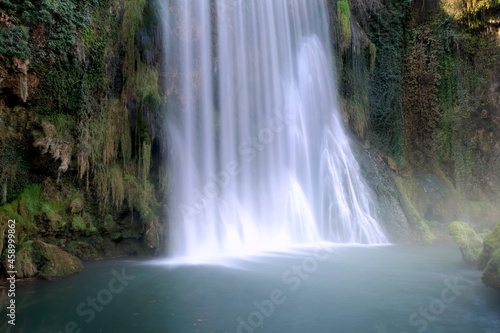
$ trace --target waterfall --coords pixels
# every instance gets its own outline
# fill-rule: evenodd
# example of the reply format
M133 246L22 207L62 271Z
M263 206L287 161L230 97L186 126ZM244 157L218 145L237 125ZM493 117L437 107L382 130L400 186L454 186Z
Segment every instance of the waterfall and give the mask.
M297 244L321 242L374 244L388 242L374 216L374 205L351 148L338 107L335 77L327 11L324 0L163 0L163 15L167 126L171 151L170 160L169 244L171 256L203 257L284 248Z

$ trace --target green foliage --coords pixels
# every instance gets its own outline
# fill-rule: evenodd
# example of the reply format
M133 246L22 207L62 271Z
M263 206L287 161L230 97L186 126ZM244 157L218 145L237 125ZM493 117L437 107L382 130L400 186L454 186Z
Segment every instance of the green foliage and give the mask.
M73 64L61 62L53 64L45 65L39 69L42 77L39 88L40 94L37 95L38 102L37 105L37 113L44 115L50 115L60 113L65 113L77 115L84 102L85 95L81 92L81 85L85 75L82 68Z
M111 214L107 214L104 220L103 227L107 232L111 233L115 228L115 224L113 216Z
M428 25L434 32L434 37L437 41L433 50L438 65L437 70L439 77L437 84L438 108L439 118L436 124L436 156L448 177L452 179L458 191L467 198L477 200L490 186L477 180L485 177L490 172L478 163L490 151L491 139L497 140L495 128L490 121L484 119L483 111L495 109L494 102L486 91L496 84L492 69L500 66L500 50L495 39L485 36L478 36L474 33L457 28L456 21L443 13L436 16ZM492 187L489 196L495 195Z
M150 173L152 162L150 128L153 124L148 121L161 105L163 97L160 93L158 69L149 62L147 67L141 60L140 48L145 47L152 52L154 38L137 39L138 34L147 34L152 38L155 15L146 0L117 2L72 0L11 1L0 1L0 14L8 15L6 21L0 21L0 47L7 65L13 55L29 60L29 74L36 87L25 106L33 117L26 117L16 110L7 110L8 118L0 107L0 186L6 184L9 192L5 199L11 203L0 208L0 218L15 218L27 225L20 230L29 239L40 237L62 237L69 251L87 258L97 258L96 246L103 252L105 240L96 241L99 231L107 230L107 242L113 235L132 230L137 239L143 237L147 226L158 224L160 207ZM71 147L66 151L71 170L77 167L80 180L76 180L69 172L63 176L57 188L47 189L43 184L37 200L30 188L26 189L15 199L24 186L22 178L26 159L31 163L32 157L17 149L16 143L26 146L27 140L32 140L45 151L60 151L61 145ZM116 223L117 218L130 213L133 226L125 227ZM72 241L80 237L89 238L85 246ZM134 211L138 211L142 222L133 222ZM94 226L91 221L102 221L95 216L106 216L105 221ZM86 182L87 195L82 195L82 182ZM130 125L129 113L136 122ZM11 183L21 187L17 192ZM9 118L20 118L15 123ZM122 204L127 202L129 211ZM74 187L80 190L77 195Z
M476 233L468 224L464 222L457 221L450 224L447 228L447 234L451 236L461 251L464 262L468 264L475 264L478 258L483 246L482 240Z
M41 187L37 184L33 184L35 185L30 186L24 190L20 197L20 212L25 216L32 216L38 212L40 205L41 191Z
M361 140L365 140L367 136L367 129L369 121L369 82L370 74L373 69L375 58L376 49L356 21L351 21L349 5L347 1L336 2L337 8L336 17L334 21L336 30L337 50L337 74L340 100L340 104L344 119Z
M0 54L10 57L15 56L24 59L28 58L30 53L30 48L28 47L29 33L29 28L22 26L13 26L11 27L0 27Z
M87 228L87 226L82 216L76 215L74 216L73 216L71 225L73 230L81 232L85 231Z
M407 34L406 49L404 63L404 80L402 100L403 104L403 118L405 153L406 160L416 168L432 170L435 165L435 130L439 115L438 108L437 83L440 78L438 72L437 51L439 47L440 38L436 37L433 30L424 25L416 28Z
M99 255L95 247L92 246L85 242L78 240L77 241L73 241L69 242L65 248L68 252L69 253L75 256L84 261L93 260L99 257Z
M37 101L36 105L38 113L48 115L55 113L63 113L81 116L86 115L97 109L98 100L102 97L105 88L108 83L105 78L104 48L110 40L116 40L117 28L105 2L100 3L96 1L43 1L54 22L49 27L47 22L30 29L31 36L30 43L31 50L30 65L41 80L36 95ZM93 20L92 25L90 19L91 15Z
M40 211L41 189L38 184L33 184L35 185L28 186L20 195L17 199L10 203L0 207L0 216L1 220L15 219L19 227L19 231L28 230L35 230L35 215Z
M0 200L0 205L14 200L20 193L29 183L28 172L29 170L26 164L27 152L27 147L20 139L22 135L25 124L30 122L33 115L25 109L20 107L10 108L0 106L0 187L1 191Z
M151 111L156 111L160 107L161 103L160 87L158 83L159 77L158 71L154 68L149 68L142 65L137 73L137 80L136 84L137 94L142 108L146 108Z
M52 61L69 61L68 55L72 54L73 47L78 30L86 27L89 22L89 6L95 5L98 1L69 0L17 1L0 1L0 13L9 18L4 22L4 27L0 28L0 52L8 56L17 56L24 59L30 59L39 65L48 58Z
M125 198L125 193L124 182L123 171L119 165L114 165L110 170L110 186L112 198L112 202L114 206L118 209L120 209L122 205Z
M147 2L146 0L126 0L124 4L124 11L121 28L120 37L124 45L125 51L124 73L129 80L129 84L132 84L136 65L139 60L139 53L136 46L135 34L142 28L143 22L143 15Z
M387 0L382 7L376 10L367 24L366 31L369 38L376 46L377 54L375 61L375 67L370 82L370 124L382 146L393 156L396 162L400 162L403 154L402 116L402 86L405 25L411 2L410 0L399 1L395 0Z
M48 182L43 185L33 184L24 189L20 195L12 202L0 207L0 220L16 219L18 229L20 233L25 233L30 237L36 236L39 231L50 233L57 232L61 232L66 226L68 219L68 210L69 206L65 198L54 193L54 190Z
M43 217L49 221L50 225L50 229L55 230L62 228L66 225L66 220L64 214L63 214L66 207L62 206L59 202L43 202L40 207L40 211L43 215Z
M443 7L446 12L457 20L471 31L476 32L480 32L487 31L488 27L496 25L495 21L498 20L498 12L500 9L500 0L442 0Z

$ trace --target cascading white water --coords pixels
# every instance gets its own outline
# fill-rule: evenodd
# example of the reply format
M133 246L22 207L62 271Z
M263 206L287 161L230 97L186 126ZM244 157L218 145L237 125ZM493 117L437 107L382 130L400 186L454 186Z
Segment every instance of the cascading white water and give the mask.
M373 204L351 149L338 109L327 13L323 0L165 0L163 8L164 23L165 79L167 86L167 119L171 142L170 170L171 177L169 246L172 256L202 257L283 248L296 244L321 242L374 244L388 242L372 212Z

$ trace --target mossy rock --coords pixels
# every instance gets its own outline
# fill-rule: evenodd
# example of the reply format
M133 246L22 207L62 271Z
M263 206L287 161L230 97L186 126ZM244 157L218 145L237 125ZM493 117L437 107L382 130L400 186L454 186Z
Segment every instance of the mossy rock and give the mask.
M38 276L46 279L63 276L71 275L79 272L83 269L83 265L78 258L62 250L56 246L47 244L41 241L38 240L34 241L29 241L25 242L17 253L16 258L16 269L18 278L26 278ZM8 272L8 263L6 260L3 265Z
M47 261L39 271L39 276L45 279L48 279L56 277L72 275L83 270L83 266L80 260L76 257L62 250L56 246L47 244L40 241L34 241L33 248L34 254L43 257Z
M162 232L162 228L156 220L148 226L144 237L144 243L146 247L154 251L155 253L159 251L161 247Z
M451 236L459 248L463 259L466 264L476 264L478 258L480 254L483 244L482 240L477 234L466 222L457 221L450 224L447 228L447 234Z
M484 238L483 244L483 248L479 256L477 263L477 267L479 270L483 270L487 267L488 263L492 257L494 251L500 248L500 221L491 233Z
M479 256L477 264L478 269L482 270L483 274L481 279L484 284L493 288L500 290L500 221L494 229L490 234L486 236L483 242L483 248Z
M484 284L493 288L500 290L500 249L498 249L493 252L491 259L488 262L481 279Z
M38 272L37 266L33 257L33 241L27 241L22 244L16 254L15 268L17 272L16 276L20 278L27 278L35 276ZM4 263L4 267L6 271L10 271L9 264L6 256Z

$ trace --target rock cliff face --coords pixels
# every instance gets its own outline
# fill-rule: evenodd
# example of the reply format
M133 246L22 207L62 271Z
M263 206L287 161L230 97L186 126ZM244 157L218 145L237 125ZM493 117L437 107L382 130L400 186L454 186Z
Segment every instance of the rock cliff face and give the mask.
M17 98L22 103L26 103L32 92L33 94L39 83L39 81L35 73L29 72L29 59L21 59L15 56L11 60L10 65L3 57L2 62L2 67L0 70L0 90L2 94L7 96L10 95L9 98Z
M16 219L16 244L22 277L38 276L47 277L70 274L82 268L77 258L87 260L120 255L155 255L163 249L166 211L162 204L167 192L167 174L162 162L166 155L160 108L163 103L160 85L159 29L155 6L156 2L123 0L95 1L66 0L59 3L51 2L0 1L0 179L1 191L0 224L1 248L5 248L5 230L9 219Z
M346 122L365 147L360 149L360 160L367 178L379 201L380 218L392 240L399 242L430 241L435 237L446 238L445 230L450 221L464 220L469 223L455 222L449 225L448 233L458 244L466 262L473 263L478 259L478 268L483 271L483 283L499 289L498 269L500 256L496 244L498 226L482 241L472 228L485 236L500 219L500 162L499 158L500 136L500 90L500 50L498 21L500 6L497 2L445 1L401 1L391 0L360 2L353 0L347 3L351 8L349 17L351 29L341 29L336 31L350 31L350 39L336 33L341 60L339 65L342 105ZM332 1L331 6L332 21L345 20L345 1ZM363 60L356 51L360 45L371 45L375 52L366 53ZM336 13L335 4L344 8ZM364 119L360 124L352 119ZM368 100L362 99L366 94L370 96Z
M429 231L443 237L446 224L452 221L465 220L478 229L492 229L500 217L500 188L498 150L500 139L498 92L500 63L500 52L497 21L500 5L471 3L467 6L454 0L440 1L397 1L393 0L358 2L360 1L330 1L333 30L338 52L338 69L342 108L346 122L367 149L369 158L362 159L367 176L382 203L382 217L388 230L399 230L403 239L394 234L393 240L404 240L411 230L421 230L420 235L413 235L413 239L428 240L432 238ZM346 20L351 23L349 29L341 28ZM388 171L391 177L384 176Z

